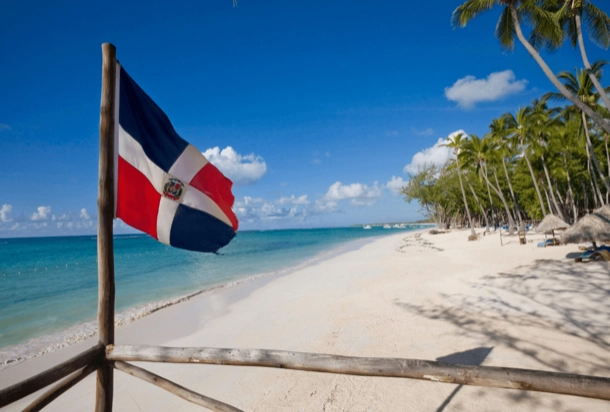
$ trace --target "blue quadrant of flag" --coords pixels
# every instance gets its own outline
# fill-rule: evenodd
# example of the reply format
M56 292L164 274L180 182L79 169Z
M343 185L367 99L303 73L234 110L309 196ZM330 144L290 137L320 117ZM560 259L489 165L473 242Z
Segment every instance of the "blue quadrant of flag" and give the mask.
M117 90L118 120L115 126L117 173L116 179L117 191L116 216L129 225L148 234L163 243L185 249L204 252L216 252L231 241L238 227L238 221L232 209L234 197L231 191L232 182L204 157L201 152L178 135L167 116L159 107L135 82L121 66L117 64Z

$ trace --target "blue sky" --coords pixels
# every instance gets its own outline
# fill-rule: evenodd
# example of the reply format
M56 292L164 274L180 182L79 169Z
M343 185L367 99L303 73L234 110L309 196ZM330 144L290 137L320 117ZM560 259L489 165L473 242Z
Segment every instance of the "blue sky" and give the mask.
M502 51L493 34L500 9L481 15L463 29L452 29L450 15L461 1L408 2L402 1L314 1L241 0L235 9L230 0L197 0L174 3L163 1L60 1L8 1L0 15L0 171L0 237L95 233L97 209L98 138L102 42L115 43L118 58L133 78L167 113L179 134L202 151L235 181L236 210L242 229L336 226L364 223L421 219L415 204L408 205L395 191L420 162L443 159L446 153L435 144L457 130L484 135L492 118L529 103L553 87L519 43L512 54ZM582 67L579 53L568 46L546 58L554 72ZM587 42L590 59L608 58L607 52ZM119 221L116 232L128 230Z

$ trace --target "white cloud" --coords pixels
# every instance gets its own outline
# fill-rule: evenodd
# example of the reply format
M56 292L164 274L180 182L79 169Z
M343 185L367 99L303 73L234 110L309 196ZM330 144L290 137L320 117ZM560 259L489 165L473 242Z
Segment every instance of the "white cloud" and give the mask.
M399 194L401 189L406 185L406 182L401 178L403 177L398 177L392 176L391 180L387 182L386 187L396 194Z
M10 222L13 220L10 216L12 209L12 205L8 204L3 204L1 208L0 209L0 220L3 222Z
M372 187L359 183L353 183L348 185L344 185L338 181L330 186L323 200L334 202L332 201L337 201L349 199L351 204L358 206L370 205L376 202L376 201L381 195L381 189L376 181Z
M293 195L290 197L283 197L278 200L277 203L281 205L287 204L298 205L306 205L311 203L311 202L307 200L308 195L303 195L298 197L298 198Z
M37 208L37 212L33 213L31 217L31 220L35 221L48 219L49 215L51 211L51 207L49 206L40 206Z
M85 208L82 208L80 212L80 217L85 220L90 220L90 216Z
M475 103L486 101L495 101L507 96L524 90L528 82L527 80L515 80L515 75L510 69L505 71L492 73L485 79L477 79L473 76L467 76L458 80L450 87L445 88L445 97L452 101L456 101L459 106L468 109L474 107Z
M252 184L259 180L266 172L267 167L263 158L254 154L245 155L243 156L237 153L230 145L221 150L217 147L208 149L202 154L236 185L247 185Z
M424 149L413 156L411 162L405 166L404 171L411 174L415 174L421 171L425 166L443 166L452 155L452 150L449 148L441 146L446 143L447 139L443 138L439 138L437 142L432 147Z
M11 128L8 124L0 123L0 132L3 131L10 131L11 129Z
M299 205L294 205L291 207L283 207L279 206L274 202L266 201L262 199L255 199L248 197L244 197L243 200L236 200L233 209L240 220L251 223L261 221L267 221L290 220L301 221L305 219L308 213L306 207Z

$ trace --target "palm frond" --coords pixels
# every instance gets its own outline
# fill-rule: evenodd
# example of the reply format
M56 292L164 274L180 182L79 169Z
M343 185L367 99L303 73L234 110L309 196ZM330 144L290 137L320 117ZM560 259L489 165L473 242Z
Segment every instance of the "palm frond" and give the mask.
M520 7L521 12L530 16L530 20L533 27L531 38L537 41L539 45L550 51L558 49L563 43L565 39L565 31L563 30L561 16L552 8L544 8L536 6L531 6L526 3L522 3Z
M583 13L588 29L589 38L596 44L607 50L610 45L610 17L604 12L596 7L588 0L583 7Z
M454 27L458 27L462 28L466 26L468 22L476 17L480 14L491 9L495 5L495 0L468 0L454 10L451 20Z
M510 12L510 10L507 6L503 11L498 22L496 26L495 35L500 41L501 46L506 50L511 51L514 49L514 39L516 35L515 25Z

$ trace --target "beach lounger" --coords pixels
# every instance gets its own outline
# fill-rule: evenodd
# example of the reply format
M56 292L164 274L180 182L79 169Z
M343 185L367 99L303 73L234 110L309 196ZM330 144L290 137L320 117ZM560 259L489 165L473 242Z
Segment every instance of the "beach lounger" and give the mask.
M583 262L584 259L591 261L596 259L600 257L605 261L610 261L610 251L608 247L602 246L595 250L589 250L584 253L575 259L575 262Z
M537 244L538 247L545 247L554 245L554 243L553 239L546 239L546 240Z
M591 258L601 258L606 262L610 262L610 251L603 249L599 248L596 252L595 251Z

